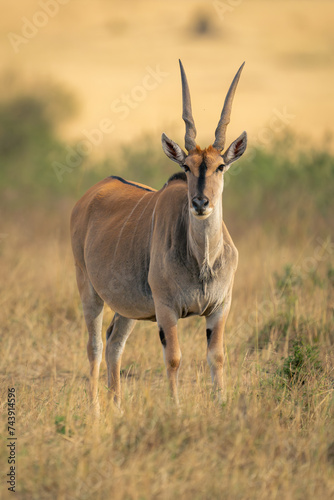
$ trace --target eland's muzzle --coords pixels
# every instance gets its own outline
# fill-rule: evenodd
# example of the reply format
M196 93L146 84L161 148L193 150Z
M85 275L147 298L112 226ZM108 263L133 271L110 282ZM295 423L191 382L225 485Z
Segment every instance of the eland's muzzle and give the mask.
M203 196L195 196L192 200L192 206L196 214L197 215L201 216L206 214L206 211L209 206L209 201L207 197Z

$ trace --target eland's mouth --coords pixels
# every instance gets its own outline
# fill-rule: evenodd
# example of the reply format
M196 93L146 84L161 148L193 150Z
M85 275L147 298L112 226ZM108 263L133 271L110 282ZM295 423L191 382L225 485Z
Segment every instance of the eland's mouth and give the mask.
M192 206L190 209L190 210L192 214L196 219L200 220L204 220L210 216L212 212L212 208L208 208L204 211L203 212L195 210Z

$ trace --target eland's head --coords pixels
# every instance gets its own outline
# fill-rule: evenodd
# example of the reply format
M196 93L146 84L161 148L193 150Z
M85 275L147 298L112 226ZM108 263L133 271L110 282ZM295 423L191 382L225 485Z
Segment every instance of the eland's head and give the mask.
M162 141L163 150L170 159L178 163L187 175L189 207L191 213L198 219L205 219L209 217L217 203L221 199L224 183L223 177L229 166L243 155L247 145L247 135L245 131L224 151L227 125L229 125L233 99L244 63L240 67L233 80L226 97L220 119L215 132L215 142L207 148L201 149L196 143L196 128L192 114L190 94L186 75L181 60L180 65L182 85L183 111L182 117L186 124L185 145L188 154L176 143L163 134Z

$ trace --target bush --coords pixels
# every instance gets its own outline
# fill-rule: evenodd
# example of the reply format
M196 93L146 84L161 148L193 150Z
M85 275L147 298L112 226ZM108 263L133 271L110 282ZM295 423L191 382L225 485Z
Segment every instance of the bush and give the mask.
M308 344L302 339L297 339L293 341L292 352L289 356L284 359L282 368L278 372L284 380L291 384L304 384L308 377L317 375L323 372L321 361L319 359L319 350L318 346Z

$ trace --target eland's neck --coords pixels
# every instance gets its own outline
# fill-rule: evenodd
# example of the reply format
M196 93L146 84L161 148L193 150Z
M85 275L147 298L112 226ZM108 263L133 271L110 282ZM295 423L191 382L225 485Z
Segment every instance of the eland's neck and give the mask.
M189 249L197 261L200 271L200 279L203 281L207 281L213 274L213 267L216 261L221 255L223 251L223 235L222 224L223 220L222 215L222 203L218 203L208 218L203 220L197 218L191 213L189 213L189 226L188 235Z

